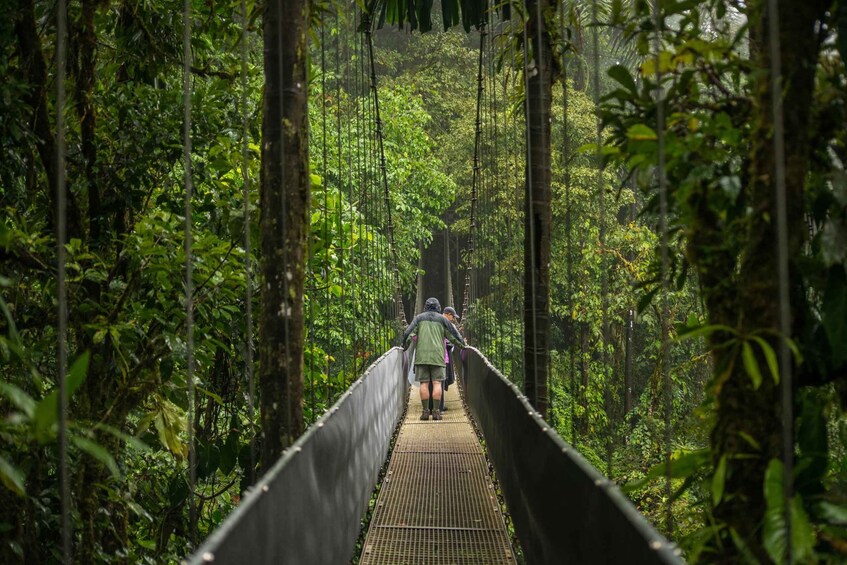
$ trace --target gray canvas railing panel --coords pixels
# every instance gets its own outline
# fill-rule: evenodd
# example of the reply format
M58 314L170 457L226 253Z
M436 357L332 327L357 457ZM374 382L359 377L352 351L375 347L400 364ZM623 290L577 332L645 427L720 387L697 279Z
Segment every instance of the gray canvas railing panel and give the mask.
M189 559L189 563L260 564L348 563L353 556L360 526L380 470L386 458L392 434L405 408L408 386L403 369L403 351L394 347L372 364L335 405L297 441L257 483L239 506Z
M586 461L535 413L525 397L495 369L479 351L467 347L461 376L467 404L485 439L489 457L493 464L527 562L533 564L573 563L588 564L630 563L647 564L682 564L679 550L658 533L621 492Z

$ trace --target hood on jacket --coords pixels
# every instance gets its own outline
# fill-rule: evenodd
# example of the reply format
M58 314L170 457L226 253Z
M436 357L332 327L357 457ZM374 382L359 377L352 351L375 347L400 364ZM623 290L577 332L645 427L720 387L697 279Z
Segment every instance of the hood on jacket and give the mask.
M424 308L425 311L434 311L440 313L441 311L441 307L440 303L437 298L431 297L426 300Z

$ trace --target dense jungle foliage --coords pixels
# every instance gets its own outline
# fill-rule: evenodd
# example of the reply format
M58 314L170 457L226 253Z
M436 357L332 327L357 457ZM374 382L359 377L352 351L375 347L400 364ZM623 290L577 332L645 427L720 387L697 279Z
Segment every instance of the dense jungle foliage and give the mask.
M789 204L792 326L790 340L778 333L771 138L764 3L711 0L661 2L660 53L654 50L655 20L647 2L601 1L595 26L589 1L544 2L552 67L550 139L549 422L594 465L624 487L636 505L695 562L781 562L788 543L797 562L839 562L847 558L847 164L846 2L816 0L801 9L784 0L782 27ZM194 296L195 418L189 421L185 303L182 3L70 2L67 134L71 485L78 562L176 562L222 522L257 475L262 444L258 384L251 381L262 297L259 187L262 180L263 4L193 3L191 86L193 195L191 224ZM481 35L440 26L423 34L387 27L373 34L388 195L384 192L368 56L355 4L310 3L308 69L308 150L311 185L304 271L303 419L308 427L395 338L394 284L386 202L390 204L400 286L411 318L421 252L448 253L453 259L453 295L467 335L510 379L524 383L524 266L527 80L537 62L522 35L521 10L489 27L483 46L481 133L477 140L477 67ZM57 451L55 179L55 5L37 0L7 0L0 33L0 295L0 562L49 562L61 558ZM782 491L778 349L783 341L793 349L796 454L791 539L786 536ZM197 446L196 529L189 519L188 428L193 425ZM660 178L667 188L669 268L663 277ZM657 127L659 84L666 127ZM461 303L471 266L470 305ZM479 145L479 177L474 178L474 146ZM673 480L664 483L668 456Z

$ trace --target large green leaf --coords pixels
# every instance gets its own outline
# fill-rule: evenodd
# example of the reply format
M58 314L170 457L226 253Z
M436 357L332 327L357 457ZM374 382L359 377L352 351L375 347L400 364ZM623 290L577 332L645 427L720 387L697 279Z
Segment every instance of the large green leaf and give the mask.
M785 499L783 489L783 463L777 459L772 459L768 465L765 476L764 490L766 505L766 509L763 533L763 544L769 556L777 563L784 563L788 542L788 531L786 523ZM808 516L803 507L801 497L796 495L791 499L790 508L791 532L791 547L793 559L798 562L807 562L812 558L815 538Z
M120 478L120 472L113 456L101 445L89 439L79 436L72 436L71 440L74 445L81 450L87 453L100 462L108 469L115 478Z
M36 438L41 442L47 441L52 435L52 429L58 420L59 390L57 386L36 405L33 418ZM89 352L86 351L76 359L67 373L66 384L67 398L70 399L86 378L89 360Z
M21 496L25 496L24 478L22 473L4 458L0 455L0 481L10 490Z
M608 75L624 87L633 97L637 96L637 84L627 68L621 65L613 65L607 72Z
M671 477L675 479L680 479L687 478L707 466L711 459L711 451L707 448L693 451L677 451L671 457ZM622 486L622 490L629 492L636 490L642 487L650 481L666 475L667 471L666 463L662 462L652 467L644 478L639 480L633 481Z
M745 341L742 344L742 359L745 370L751 378L755 390L761 386L762 380L762 376L754 353L752 347L749 342Z
M29 418L33 417L36 406L36 402L31 396L21 389L13 384L0 381L0 394L9 400Z

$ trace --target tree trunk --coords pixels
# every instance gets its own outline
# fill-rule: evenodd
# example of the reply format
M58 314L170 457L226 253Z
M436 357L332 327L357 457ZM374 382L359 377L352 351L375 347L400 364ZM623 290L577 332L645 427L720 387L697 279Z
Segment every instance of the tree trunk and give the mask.
M718 389L718 413L711 439L715 464L727 457L725 494L715 509L715 516L737 532L758 558L769 561L759 536L766 507L763 492L764 474L769 461L782 456L780 388L764 369L761 386L756 390L738 358L730 374ZM753 94L754 110L747 199L753 209L738 272L737 311L730 315L723 306L715 312L710 306L710 321L737 327L743 335L762 330L779 331L779 317L776 236L775 158L772 139L773 127L769 69L771 61L767 44L767 17L758 17L751 33L757 81ZM792 310L796 320L803 297L795 261L801 257L805 232L803 220L803 194L809 166L808 122L814 88L814 78L820 43L815 29L818 21L824 17L828 2L820 0L800 3L779 0L786 159L786 186ZM721 338L713 337L711 346L716 353L716 367L720 367L727 350L714 349ZM762 334L774 350L779 350L779 339L771 334ZM761 449L756 450L743 438L745 434L757 442ZM734 559L734 551L728 544L724 550L728 559ZM755 6L758 14L764 14L764 1ZM766 367L761 357L759 366Z
M549 0L527 0L526 5L529 16L527 23L527 38L532 47L534 69L526 69L528 80L526 119L529 131L525 199L525 296L524 300L525 348L524 354L525 374L524 388L526 396L541 416L546 419L548 399L547 383L549 360L549 271L551 247L551 177L550 154L551 150L552 50L549 34L543 17L536 18L539 9L543 15L550 7Z
M304 312L302 307L310 194L308 150L307 65L308 2L304 0L273 0L266 4L263 23L265 84L263 96L261 191L261 254L262 305L259 342L262 442L261 466L266 471L302 432Z

